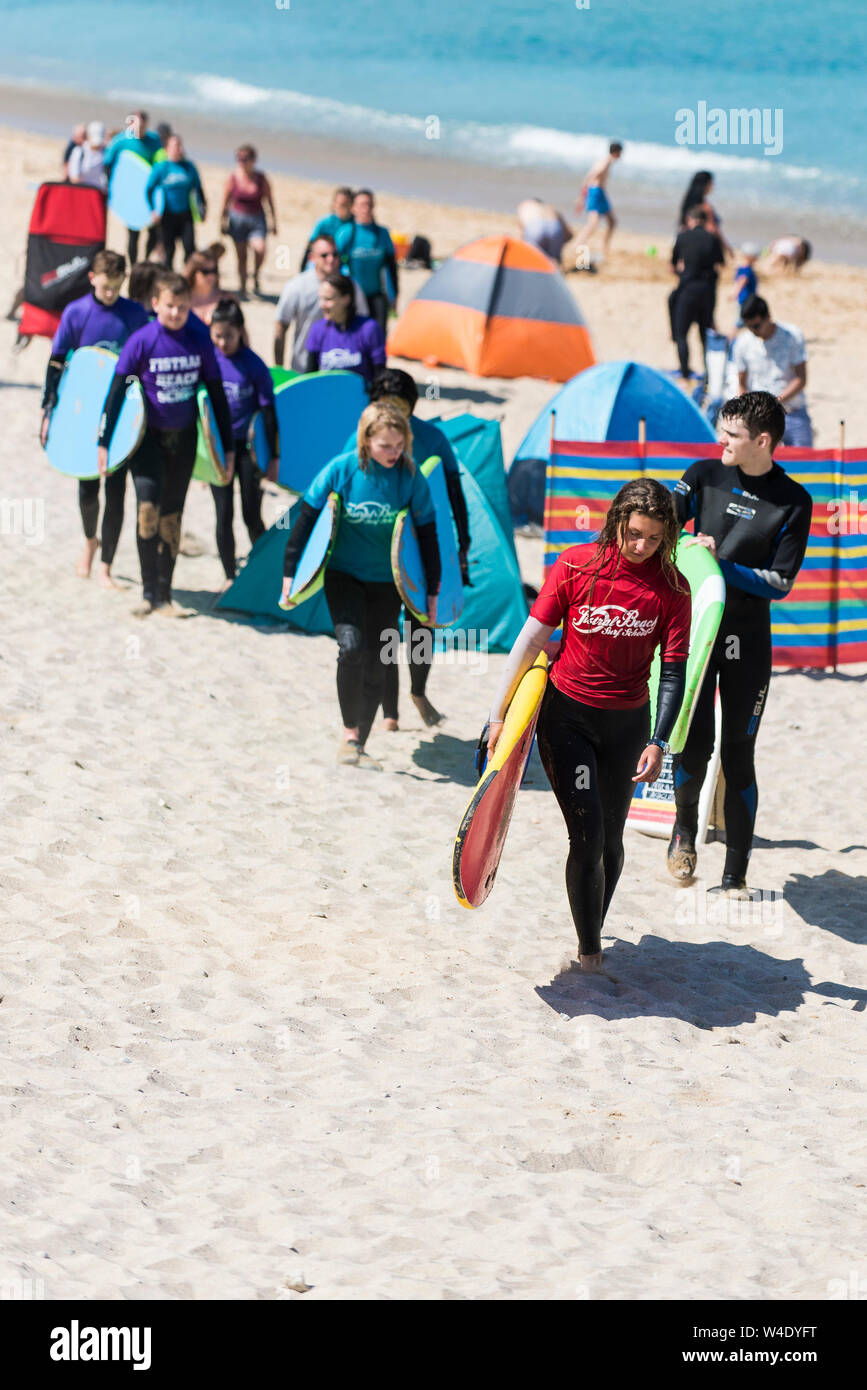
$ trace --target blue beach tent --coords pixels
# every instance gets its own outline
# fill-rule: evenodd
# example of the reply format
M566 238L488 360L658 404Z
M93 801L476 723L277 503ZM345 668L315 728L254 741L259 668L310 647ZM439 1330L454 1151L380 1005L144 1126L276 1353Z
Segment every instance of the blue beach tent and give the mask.
M512 524L543 523L546 473L550 449L552 411L556 412L555 433L559 440L596 442L638 440L640 418L645 418L647 441L684 442L715 441L716 435L702 412L669 377L651 367L630 360L594 365L569 380L543 409L517 449L507 478Z

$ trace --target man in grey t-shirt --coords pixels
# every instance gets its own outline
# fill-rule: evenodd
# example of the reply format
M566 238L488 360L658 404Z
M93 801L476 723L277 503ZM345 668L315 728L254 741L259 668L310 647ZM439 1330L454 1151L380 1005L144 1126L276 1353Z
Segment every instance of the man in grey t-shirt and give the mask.
M340 257L333 238L322 234L312 244L308 268L288 281L280 296L275 314L274 361L277 366L283 366L287 330L290 325L294 327L291 367L298 372L306 371L306 337L311 324L322 317L319 295L319 285L326 276L340 270ZM354 282L356 313L368 316L367 299L358 285Z
M740 396L749 391L766 391L777 397L786 412L786 427L783 443L790 446L813 447L812 425L807 409L804 391L807 373L807 355L804 337L798 327L773 322L766 300L754 295L743 304L741 314L745 331L736 338L733 351L733 361L738 374Z

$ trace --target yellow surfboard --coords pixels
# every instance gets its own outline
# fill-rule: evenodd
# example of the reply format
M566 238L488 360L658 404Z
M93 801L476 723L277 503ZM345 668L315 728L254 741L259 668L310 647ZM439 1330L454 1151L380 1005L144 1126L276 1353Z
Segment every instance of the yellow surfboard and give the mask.
M453 851L453 885L458 901L469 910L480 906L491 892L513 812L515 800L531 750L540 708L546 685L548 663L544 652L523 676L508 708L502 731L493 755L484 769L460 824Z

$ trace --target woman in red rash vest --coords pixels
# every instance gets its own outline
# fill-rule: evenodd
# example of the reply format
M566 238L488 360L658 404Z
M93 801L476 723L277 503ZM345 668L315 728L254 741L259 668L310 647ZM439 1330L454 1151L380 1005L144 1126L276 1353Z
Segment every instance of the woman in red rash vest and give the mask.
M520 680L544 648L553 659L536 731L540 756L570 833L565 885L579 941L579 964L585 973L602 973L601 929L623 866L623 829L636 782L654 782L683 699L691 613L689 587L671 560L680 530L670 492L654 479L634 479L623 486L613 500L597 541L567 548L556 561L509 656L491 713L487 752L491 753L502 730L503 717ZM661 648L661 674L654 732L651 738L648 674L656 647ZM562 622L563 636L560 644L549 641Z

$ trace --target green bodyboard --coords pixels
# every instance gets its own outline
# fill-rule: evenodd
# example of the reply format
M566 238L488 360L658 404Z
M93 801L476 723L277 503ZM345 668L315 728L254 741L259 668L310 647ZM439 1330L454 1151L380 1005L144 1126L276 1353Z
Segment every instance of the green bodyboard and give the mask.
M692 614L689 657L687 662L684 701L669 742L673 754L683 750L696 701L719 627L725 603L725 583L718 563L707 548L694 542L691 536L682 532L674 558L675 564L689 584L692 602ZM660 654L658 648L651 667L649 680L651 700L651 730L654 726L660 668Z

